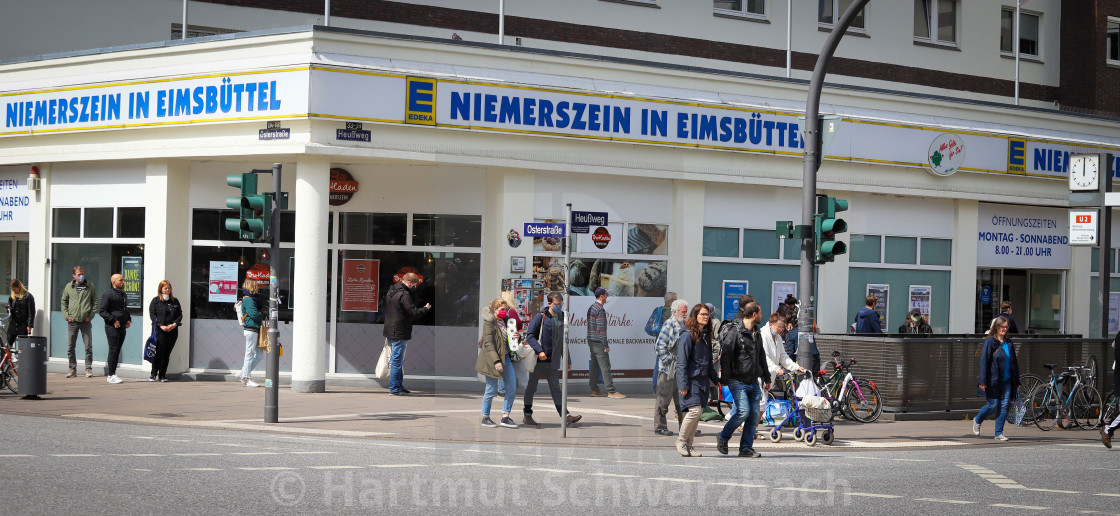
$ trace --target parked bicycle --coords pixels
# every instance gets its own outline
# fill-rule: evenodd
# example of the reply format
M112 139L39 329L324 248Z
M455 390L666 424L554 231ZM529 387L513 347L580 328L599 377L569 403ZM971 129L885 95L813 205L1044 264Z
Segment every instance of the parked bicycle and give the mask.
M13 393L18 393L18 357L13 351L13 347L8 345L2 345L0 348L0 389L5 388L9 389Z
M828 397L839 400L840 406L840 414L846 419L866 423L870 423L876 421L882 413L883 401L873 380L867 380L854 376L853 371L859 367L855 358L843 360L838 350L832 353L833 360L827 363L815 378L822 392ZM827 364L832 364L835 368L831 374L827 373Z
M1075 426L1088 429L1098 427L1101 421L1104 403L1096 389L1083 381L1085 366L1070 366L1066 373L1055 374L1055 364L1044 364L1050 372L1050 382L1034 391L1031 396L1030 409L1032 420L1039 429L1047 431L1057 425L1067 430ZM1073 385L1066 391L1063 386L1071 381Z

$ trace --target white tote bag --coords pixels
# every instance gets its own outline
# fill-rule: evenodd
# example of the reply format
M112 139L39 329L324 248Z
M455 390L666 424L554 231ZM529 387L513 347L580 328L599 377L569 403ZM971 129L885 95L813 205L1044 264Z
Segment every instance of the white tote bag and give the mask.
M382 352L375 368L375 374L378 379L384 380L389 378L390 374L390 369L391 347L386 339Z

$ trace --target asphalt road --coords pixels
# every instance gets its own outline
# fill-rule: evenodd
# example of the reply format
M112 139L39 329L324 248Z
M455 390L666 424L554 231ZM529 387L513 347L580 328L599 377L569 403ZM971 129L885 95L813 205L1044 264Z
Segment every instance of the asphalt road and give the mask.
M701 446L702 458L683 459L671 448L619 448L470 444L405 440L332 438L85 421L59 418L3 415L4 442L0 458L6 492L0 510L4 514L122 513L233 514L293 513L472 514L515 511L551 514L605 510L630 514L669 513L743 509L782 512L796 508L845 514L1017 513L1043 511L1120 513L1120 450L1107 450L1099 444L1019 444L947 449L863 450L822 452L807 448L767 452L757 460L718 455L712 446Z

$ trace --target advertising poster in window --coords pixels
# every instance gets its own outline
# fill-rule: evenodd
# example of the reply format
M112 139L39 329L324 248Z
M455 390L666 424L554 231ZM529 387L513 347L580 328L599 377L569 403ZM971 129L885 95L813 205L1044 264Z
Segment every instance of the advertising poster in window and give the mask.
M619 223L612 223L604 226L591 227L589 233L573 235L575 241L573 252L582 253L623 254L626 248L624 235L623 224Z
M721 320L726 320L737 314L741 307L739 301L740 297L749 293L749 281L727 280L723 280L722 288L723 300L720 316Z
M772 309L771 313L777 312L780 305L783 304L788 296L794 296L796 299L797 291L797 282L790 282L774 281L772 284Z
M918 308L928 324L930 323L931 295L932 290L931 286L913 285L909 285L909 293L908 312Z
M630 224L627 233L627 254L636 254L667 255L667 237L668 225L654 224Z
M1120 331L1120 293L1109 293L1109 300L1108 333L1111 334L1115 334Z
M235 303L237 299L238 287L238 262L210 261L208 285L208 301L212 303Z
M379 260L375 259L344 259L342 264L341 311L374 312L378 311L378 294Z
M142 266L143 258L136 256L127 256L122 258L121 269L121 274L124 280L124 291L126 298L126 304L127 308L142 308L141 296L142 284Z
M884 332L889 326L888 320L889 312L889 285L885 284L866 284L867 295L874 295L879 298L874 310L880 315L880 323Z

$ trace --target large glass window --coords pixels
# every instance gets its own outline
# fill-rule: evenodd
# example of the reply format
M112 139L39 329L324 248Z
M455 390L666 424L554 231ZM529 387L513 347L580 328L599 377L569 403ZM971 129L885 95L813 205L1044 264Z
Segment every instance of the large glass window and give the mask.
M145 238L145 207L123 207L121 208L53 208L52 236L58 238Z
M921 241L921 265L928 265L951 266L952 241L948 239L924 238Z
M340 243L347 244L390 245L406 245L407 227L407 214L379 213L339 213L340 232L339 237Z
M714 9L717 11L729 11L736 14L744 14L765 15L765 0L714 0Z
M739 255L739 229L733 228L705 227L703 238L703 256L722 257L728 257L737 258Z
M885 263L907 264L917 264L917 238L909 237L891 237L885 237L884 256Z
M1120 65L1120 18L1109 17L1107 20L1106 44L1107 50L1107 60L1116 65Z
M57 237L61 237L76 238L81 236L81 208L55 208L53 211L53 221L52 236Z
M481 254L473 253L339 250L339 263L345 264L345 260L377 260L364 263L369 266L376 262L378 291L377 296L379 310L386 292L394 283L394 278L412 272L421 276L422 282L411 294L414 302L418 307L431 302L432 308L415 324L429 326L476 326L479 318L479 285ZM344 299L335 305L339 323L375 323L377 316L374 312L363 310L344 310L349 303ZM343 298L347 295L345 288L342 293ZM346 266L339 266L339 272L343 270Z
M114 231L114 208L84 208L83 235L86 238L112 238Z
M414 214L413 219L413 238L412 245L418 246L481 247L481 216L471 215Z
M191 319L235 319L234 300L221 299L210 290L211 279L217 279L216 275L212 274L212 269L217 270L224 264L233 264L236 268L236 298L242 295L241 284L248 274L260 278L258 286L266 298L269 290L268 277L272 261L269 256L270 249L263 247L206 246L192 246L191 290ZM278 318L282 321L292 321L291 279L294 268L293 264L294 248L280 248L280 257L279 297L280 301Z
M117 238L143 238L145 235L145 208L117 208Z
M881 236L877 235L866 235L852 234L850 240L850 262L879 263L882 261L882 253L881 249L882 241Z
M818 0L818 23L831 25L834 24L853 2L855 0ZM849 28L861 29L865 29L865 15L866 7L856 15Z
M743 249L742 258L749 258L775 259L779 258L779 240L773 230L747 229L743 229Z
M192 240L203 240L240 241L238 232L226 230L225 223L226 219L236 219L240 216L236 210L194 209L192 216L193 221L192 230ZM284 243L293 243L295 228L295 211L282 211L281 216L281 222L280 241Z
M1020 11L1020 18L1019 49L1020 55L1039 57L1039 37L1040 15ZM1014 54L1015 50L1014 45L1014 26L1013 22L1015 10L1011 8L1004 8L1001 12L1001 28L1000 49L1002 53Z
M926 40L937 43L945 43L952 44L956 43L956 28L957 0L914 0L914 36L919 39Z
M52 291L59 294L51 297L51 310L56 311L61 310L61 294L67 283L73 281L73 266L83 266L87 281L95 286L98 297L111 288L109 280L112 274L121 273L126 269L134 270L135 265L140 266L138 270L139 278L129 277L128 282L138 281L141 286L143 282L143 246L138 244L107 244L61 243L52 245ZM140 315L147 302L156 293L147 294L126 284L126 293L139 293L142 307L129 310L134 315ZM138 265L135 258L141 259Z

